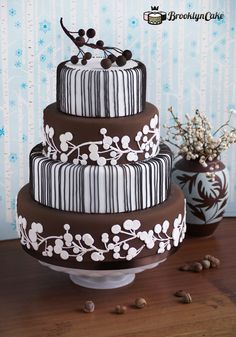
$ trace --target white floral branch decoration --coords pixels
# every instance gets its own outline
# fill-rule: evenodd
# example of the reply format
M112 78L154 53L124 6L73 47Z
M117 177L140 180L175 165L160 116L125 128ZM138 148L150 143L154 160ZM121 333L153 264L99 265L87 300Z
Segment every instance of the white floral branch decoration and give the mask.
M100 248L95 245L95 241L91 234L87 233L81 235L77 233L74 237L70 232L70 224L64 224L64 235L43 237L43 225L40 223L33 222L27 232L27 222L25 218L21 216L18 217L17 226L18 233L21 239L21 244L26 246L29 249L33 248L36 252L43 245L42 254L43 256L51 257L58 254L62 260L67 260L74 257L78 262L82 262L85 254L90 254L91 261L104 261L107 253L111 252L115 260L124 259L129 261L136 257L144 248L153 249L157 243L157 254L161 254L170 250L172 246L177 247L179 243L184 240L186 229L186 221L184 212L184 217L180 214L175 218L171 235L167 234L170 224L167 219L161 224L156 224L153 229L146 231L140 230L141 224L139 220L126 220L122 225L116 224L111 227L111 234L105 233L101 233L101 242L104 248ZM140 244L139 248L132 247L132 240L139 240ZM120 236L122 234L122 240Z
M73 144L73 134L70 132L65 132L59 136L60 144L60 148L57 147L54 141L54 128L46 124L44 131L44 138L43 145L47 147L47 151L44 151L44 155L55 160L59 159L63 162L67 162L70 155L75 152L77 153L77 157L73 159L73 163L76 164L87 165L87 160L89 159L97 163L98 165L103 166L110 162L111 165L116 165L121 157L125 155L127 160L130 162L135 162L139 160L139 154L144 153L145 159L147 159L157 155L159 151L159 145L160 135L158 126L158 115L156 114L150 121L149 125L145 125L141 131L137 132L135 139L137 145L137 149L130 148L130 136L124 135L121 139L116 136L112 137L107 135L107 128L100 128L100 134L102 135L102 139L97 141L90 141L79 144ZM83 152L83 148L88 148L89 154Z

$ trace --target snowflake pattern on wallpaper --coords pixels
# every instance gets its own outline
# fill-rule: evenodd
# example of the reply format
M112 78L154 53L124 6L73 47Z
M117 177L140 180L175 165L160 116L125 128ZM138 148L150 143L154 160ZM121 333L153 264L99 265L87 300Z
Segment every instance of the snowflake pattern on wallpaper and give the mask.
M15 211L11 207L11 203L21 186L28 182L28 154L33 146L42 140L42 110L55 100L56 88L56 67L62 61L70 58L75 51L69 40L63 37L59 27L59 18L63 12L67 13L66 20L68 27L83 27L96 26L98 37L109 43L132 50L134 59L143 60L147 67L147 100L160 107L161 124L170 122L167 110L170 105L174 106L181 116L198 108L206 112L214 125L220 124L225 112L236 105L236 74L231 71L235 68L236 40L236 1L213 3L209 0L204 1L205 8L213 7L213 11L225 12L225 19L217 21L198 23L187 20L172 22L166 22L162 25L153 27L143 24L143 11L149 9L145 0L141 1L131 0L125 2L118 0L109 1L107 0L95 1L88 5L87 0L75 1L69 0L58 7L56 0L46 1L13 1L1 0L0 60L0 172L4 172L0 177L1 196L0 201L0 238L9 238L16 237L14 230ZM182 12L194 11L203 12L199 2L188 0L176 0L174 4L175 10L182 7ZM236 167L230 163L236 162L236 149L232 148L224 159L232 177L236 176ZM230 199L228 205L228 211L235 215L234 203L236 192L236 182L232 178ZM158 4L164 12L170 9L163 1ZM89 12L94 21L89 21L89 16L84 13ZM114 23L118 23L119 29L114 29ZM6 48L9 40L11 44Z

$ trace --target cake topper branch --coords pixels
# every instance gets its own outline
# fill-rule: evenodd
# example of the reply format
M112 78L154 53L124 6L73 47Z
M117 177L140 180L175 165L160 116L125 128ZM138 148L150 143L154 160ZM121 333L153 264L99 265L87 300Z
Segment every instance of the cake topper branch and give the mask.
M65 33L72 41L76 45L78 49L78 54L72 56L70 60L73 64L77 64L81 60L81 65L86 65L88 60L92 58L91 52L84 52L82 48L85 46L94 49L98 49L104 52L104 57L101 61L101 66L105 69L110 68L114 62L120 67L125 65L127 61L132 58L132 52L129 50L122 50L116 47L105 46L103 40L97 40L96 43L90 43L90 39L95 37L96 32L93 28L89 28L85 33L85 29L80 29L77 31L70 31L64 26L63 22L63 18L60 19L60 24L62 28ZM88 37L85 40L85 34ZM77 34L76 37L72 34Z

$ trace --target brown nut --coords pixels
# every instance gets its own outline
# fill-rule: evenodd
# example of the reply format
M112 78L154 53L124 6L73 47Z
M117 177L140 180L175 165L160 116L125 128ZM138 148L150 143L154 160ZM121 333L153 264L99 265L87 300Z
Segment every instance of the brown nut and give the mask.
M174 295L174 296L178 297L182 297L187 293L183 290L179 290L175 292Z
M203 269L209 269L211 266L211 262L209 260L205 259L201 261L201 262Z
M145 299L143 298L138 298L135 300L135 304L136 308L142 309L143 308L147 305L147 303Z
M122 305L117 305L115 308L115 313L118 314L125 314L127 310L127 307Z
M182 296L181 301L181 302L185 304L189 304L192 303L192 298L190 294L188 293L186 293Z
M196 272L201 272L203 269L203 267L201 263L199 262L195 262L191 264L190 269L191 271Z
M191 269L191 268L190 264L185 264L179 267L180 272L181 271L190 271Z
M93 312L95 309L95 305L93 301L88 300L88 301L85 302L83 309L84 312L89 313Z
M209 255L205 255L205 259L209 260L211 264L211 267L214 268L219 267L220 264L220 260L217 258L213 256L208 254Z

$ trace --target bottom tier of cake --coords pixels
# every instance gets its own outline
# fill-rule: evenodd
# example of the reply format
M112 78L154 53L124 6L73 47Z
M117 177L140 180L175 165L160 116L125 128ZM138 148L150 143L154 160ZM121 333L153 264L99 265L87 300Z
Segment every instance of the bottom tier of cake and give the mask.
M134 268L163 261L169 255L175 251L184 238L186 229L185 218L185 202L182 191L173 184L170 195L166 201L154 207L143 210L128 213L108 214L85 214L62 211L43 206L32 199L29 190L29 185L25 185L18 194L17 211L18 215L17 228L23 248L30 254L42 262L52 265L75 269L100 270Z

